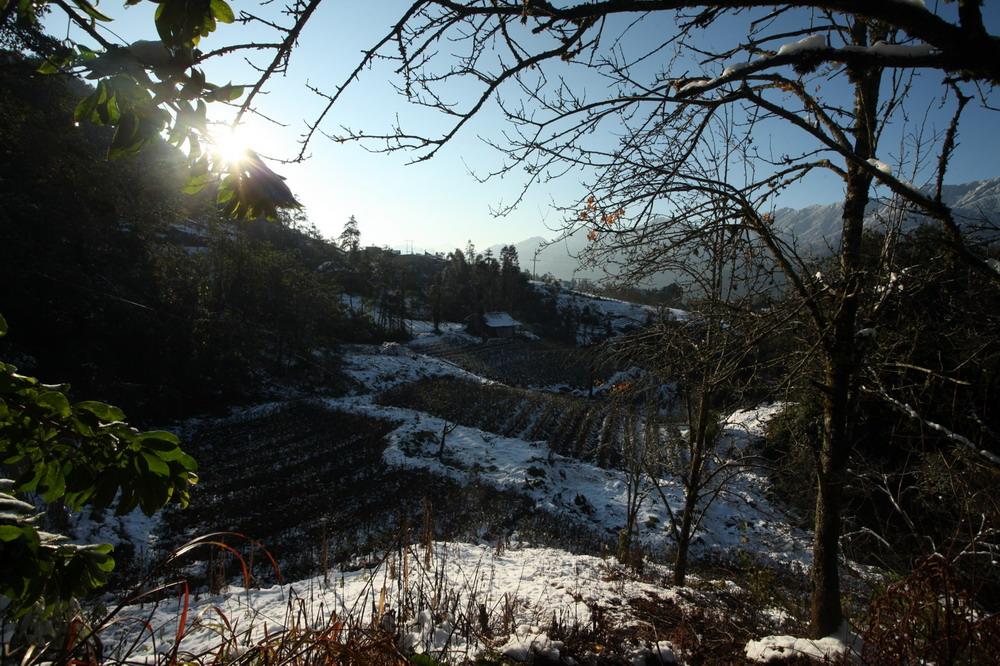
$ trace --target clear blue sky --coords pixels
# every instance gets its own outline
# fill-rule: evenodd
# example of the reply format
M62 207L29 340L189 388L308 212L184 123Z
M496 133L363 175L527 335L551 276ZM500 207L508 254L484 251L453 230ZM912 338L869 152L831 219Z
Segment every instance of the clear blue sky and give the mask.
M318 135L310 146L311 158L303 164L275 166L306 206L308 216L327 236L336 236L350 214L358 217L363 243L401 247L410 240L416 249L447 250L473 240L478 247L521 240L532 235L551 236L562 220L550 204L572 200L583 192L578 176L571 175L557 182L535 187L518 209L506 218L494 219L489 208L518 195L521 183L516 177L479 184L468 170L487 171L498 166L501 157L478 136L498 138L503 128L495 109L488 109L432 160L406 167L407 154L377 155L351 144L338 144ZM287 157L296 153L295 139L324 102L305 88L306 82L330 91L358 64L362 50L377 42L410 1L382 0L369 2L330 2L322 4L302 36L286 77L273 80L260 108L289 126L281 129L256 120L251 127L257 150L264 154ZM407 126L441 121L414 110L389 85L387 68L369 69L340 102L322 127L334 133L342 124L372 132L388 130L397 114ZM963 135L948 181L961 182L1000 175L1000 115L975 107L966 112ZM151 2L122 10L119 0L104 0L100 9L116 19L110 27L126 41L156 39ZM800 206L839 200L842 185L834 178L815 178L806 186L788 192L777 205ZM917 120L927 111L931 126L943 130L947 114L929 104L940 75L919 84L906 108ZM208 68L209 80L217 83L250 81L252 73L240 58L232 58ZM628 47L638 49L672 29L666 13L632 32ZM223 25L203 43L206 50L228 43L248 41L249 28ZM781 147L801 144L796 130L774 124L774 134L765 139ZM901 138L896 127L883 140L884 160L891 163ZM1000 21L997 3L987 3L987 24L995 32ZM712 39L734 42L740 35L735 26L714 32ZM597 91L601 82L593 79L578 82ZM53 20L48 27L55 35L66 30ZM230 0L236 10L244 3ZM575 75L566 64L564 74ZM941 5L942 13L954 9Z

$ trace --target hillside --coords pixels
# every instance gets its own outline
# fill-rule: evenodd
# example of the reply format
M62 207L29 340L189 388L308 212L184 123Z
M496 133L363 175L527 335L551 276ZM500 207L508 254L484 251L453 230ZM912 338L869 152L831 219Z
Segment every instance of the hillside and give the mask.
M515 660L583 658L597 650L614 659L638 659L657 654L662 663L726 659L765 648L711 627L728 615L746 637L801 630L793 616L794 585L766 596L729 579L699 575L688 589L671 586L659 555L671 544L670 511L679 512L683 494L677 478L667 476L641 491L637 548L646 564L633 571L601 556L615 549L630 505L631 482L621 464L586 462L586 451L553 453L554 438L531 439L501 434L498 427L463 425L450 429L441 455L437 437L451 421L435 412L381 404L381 396L429 381L449 379L452 405L472 395L461 383L502 388L449 362L397 347L356 346L345 352L343 369L357 383L350 397L278 401L236 411L228 417L189 421L181 426L207 472L188 511L170 511L134 549L149 561L194 535L225 529L251 534L268 548L286 579L284 585L259 564L252 572L254 585L237 584L233 559L215 557L188 569L219 590L191 603L191 622L179 644L182 654L205 655L223 640L265 644L268 634L322 625L327 611L358 627L391 615L403 649L451 662L492 655ZM736 563L748 554L755 570L797 573L809 564L809 536L767 497L766 478L748 471L733 484L733 492L712 505L698 529L694 547L700 558ZM148 612L129 607L107 638L117 657L146 660L170 648L170 641L156 643L154 636L177 621L172 607L166 603L149 618L153 631L148 638L133 635L128 620ZM734 456L760 442L764 425L781 407L774 405L734 413L724 420L724 449ZM126 544L138 516L100 518L105 529L121 522L119 541ZM765 603L761 612L732 617L733 608ZM291 598L300 600L304 615L282 611ZM212 625L221 612L231 628L219 635ZM846 650L843 642L812 648L833 654ZM80 534L93 534L94 516L77 525ZM527 390L519 394L525 405L546 395ZM697 641L686 632L699 625L705 637ZM641 619L648 629L631 629ZM292 516L282 508L295 504Z

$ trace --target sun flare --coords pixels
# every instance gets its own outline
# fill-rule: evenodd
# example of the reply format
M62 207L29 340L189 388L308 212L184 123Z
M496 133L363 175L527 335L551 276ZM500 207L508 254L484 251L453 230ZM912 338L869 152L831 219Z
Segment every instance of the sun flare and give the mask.
M236 164L245 161L251 148L251 143L249 134L243 126L235 127L226 126L215 129L212 133L213 152L217 158L226 164Z

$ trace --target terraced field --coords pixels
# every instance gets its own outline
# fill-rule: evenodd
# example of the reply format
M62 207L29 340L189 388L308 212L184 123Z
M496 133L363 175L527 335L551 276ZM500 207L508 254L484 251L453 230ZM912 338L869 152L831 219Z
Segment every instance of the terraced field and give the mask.
M537 543L551 543L586 552L599 552L601 545L596 536L583 532L567 534L566 526L538 511L524 495L500 492L490 486L464 486L426 472L388 468L382 460L386 434L394 427L391 423L331 410L308 402L291 403L278 411L239 421L208 424L189 436L187 450L198 459L203 475L188 509L167 511L160 529L161 544L173 547L192 538L215 531L237 531L259 540L279 559L285 578L317 574L324 559L324 543L327 563L356 563L402 539L409 542L421 539L427 528L433 538L502 541L515 532Z
M537 386L565 385L576 388L586 389L601 372L596 368L592 368L593 351L549 342L513 338L501 340L492 340L484 344L459 344L444 339L439 343L420 346L420 352L450 361L471 372L509 385L525 387Z
M475 383L456 378L439 377L401 386L384 393L379 399L382 404L419 410L464 425L511 437L517 437L532 441L543 440L557 453L597 464L603 467L616 467L621 459L618 434L621 426L620 413L611 409L607 402L566 395L539 392L503 385Z

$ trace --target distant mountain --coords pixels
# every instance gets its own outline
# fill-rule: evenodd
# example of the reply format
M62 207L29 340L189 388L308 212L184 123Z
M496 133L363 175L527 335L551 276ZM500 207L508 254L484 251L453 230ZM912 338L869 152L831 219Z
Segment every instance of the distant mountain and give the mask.
M798 209L785 207L775 210L775 224L781 228L788 239L794 239L799 250L807 253L822 254L836 247L839 242L842 207L840 203L822 205L818 204ZM549 273L560 279L583 278L598 279L604 276L600 271L580 269L577 258L589 242L582 231L547 247L545 238L537 236L515 243L522 268L539 276ZM1000 226L1000 177L960 184L945 185L942 192L944 202L952 207L958 222L967 226L976 225L984 221ZM868 224L874 228L882 225L876 204L869 206ZM911 214L904 222L904 228L913 228L927 219L922 216ZM674 280L674 276L665 274L655 281L653 286L661 286ZM491 248L497 257L502 246L496 245ZM537 263L533 262L537 250Z
M799 248L812 253L820 253L829 248L835 247L839 240L842 210L840 202L826 205L813 205L801 209L781 208L775 211L776 224L784 229L788 238L794 238ZM954 185L945 185L942 190L943 201L951 207L959 224L970 227L985 222L1000 225L1000 177ZM873 228L882 227L885 216L877 214L889 212L873 204L869 206L867 225ZM909 213L904 220L903 229L910 229L929 220L924 215Z
M547 245L548 241L544 237L535 236L513 244L518 254L520 267L537 277L549 273L561 279L570 279L574 277L598 277L593 271L580 271L578 255L587 245L585 234L579 234L566 240ZM503 245L494 245L489 248L495 257L499 257Z

